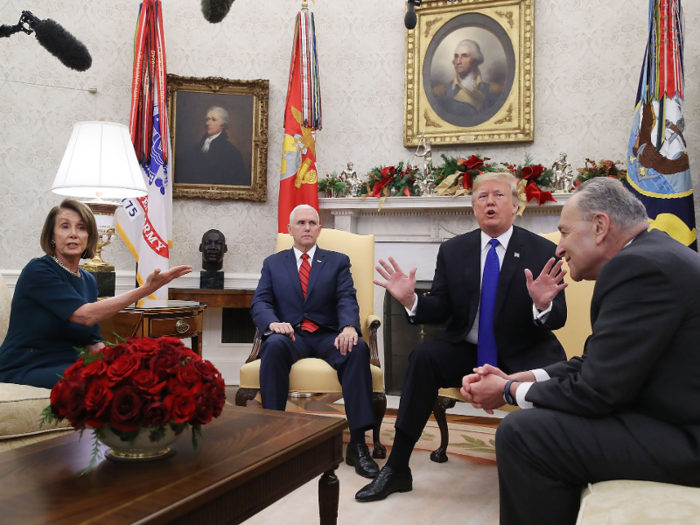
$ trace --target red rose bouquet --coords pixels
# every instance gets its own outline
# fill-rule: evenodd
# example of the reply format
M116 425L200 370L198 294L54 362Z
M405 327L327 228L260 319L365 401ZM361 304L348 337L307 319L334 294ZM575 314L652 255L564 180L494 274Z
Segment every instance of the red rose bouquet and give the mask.
M150 442L160 441L168 428L178 434L191 426L193 446L197 448L197 437L201 435L201 426L221 414L225 401L225 387L223 378L216 368L184 345L180 339L169 337L154 338L128 338L125 343L107 346L96 352L78 348L79 357L75 364L66 369L63 376L51 390L50 405L43 411L43 422L61 421L66 417L76 430L93 429L96 440L90 465L86 472L96 464L98 452L97 442L108 429L124 441L134 442L141 432L148 432Z

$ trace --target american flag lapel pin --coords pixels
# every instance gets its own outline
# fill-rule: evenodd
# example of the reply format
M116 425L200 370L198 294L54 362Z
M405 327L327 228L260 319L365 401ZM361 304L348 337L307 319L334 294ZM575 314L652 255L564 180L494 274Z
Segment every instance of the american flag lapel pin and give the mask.
M517 252L514 252L514 257L519 258L520 256L521 255Z

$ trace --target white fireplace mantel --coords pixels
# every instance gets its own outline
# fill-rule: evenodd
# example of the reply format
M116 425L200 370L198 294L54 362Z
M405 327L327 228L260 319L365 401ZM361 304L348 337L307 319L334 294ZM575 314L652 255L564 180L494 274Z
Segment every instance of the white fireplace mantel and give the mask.
M470 196L449 197L439 196L429 197L388 197L379 212L379 198L319 198L322 222L324 226L361 234L374 234L377 243L440 243L456 235L478 228L473 212ZM555 193L556 203L549 202L542 206L530 203L521 217L517 217L515 224L538 233L553 231L557 228L558 220L562 206L570 197L571 193Z

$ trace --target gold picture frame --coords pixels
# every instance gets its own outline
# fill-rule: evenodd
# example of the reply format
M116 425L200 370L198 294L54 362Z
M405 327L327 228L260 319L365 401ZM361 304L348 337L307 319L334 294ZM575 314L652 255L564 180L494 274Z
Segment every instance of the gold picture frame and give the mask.
M185 77L169 74L167 78L168 94L168 112L172 145L173 175L173 197L230 200L245 200L263 202L267 201L267 162L268 142L269 80L232 80L215 77L201 78Z
M406 31L404 147L418 146L422 138L437 146L473 143L525 142L534 140L534 60L534 0L459 0L449 3L444 0L424 0L415 10L417 22L415 29ZM470 56L472 61L482 60L475 70L465 62ZM466 68L472 68L462 82L458 82L458 73L464 74ZM462 84L470 86L472 90L467 90Z

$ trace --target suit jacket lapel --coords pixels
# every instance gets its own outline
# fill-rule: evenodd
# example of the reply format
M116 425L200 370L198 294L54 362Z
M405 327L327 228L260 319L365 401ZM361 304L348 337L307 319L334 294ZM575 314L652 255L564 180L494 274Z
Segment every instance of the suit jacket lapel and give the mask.
M288 274L289 281L301 301L303 299L303 294L299 277L299 273L297 267L295 254L293 249L289 249L284 251L284 265L285 269Z
M496 319L504 304L507 293L512 279L519 267L523 256L523 239L518 230L515 226L504 257L500 272L495 306L494 311L494 319Z
M317 247L314 255L314 259L311 263L311 269L307 291L307 301L311 294L320 273L324 267L324 263L326 256L327 252Z
M481 281L480 261L481 255L481 231L477 228L471 236L466 237L465 241L464 264L465 278L470 290L476 290L476 293L470 293L470 307L469 311L474 313L474 318L477 310L480 299ZM473 325L473 319L468 319L469 326Z

